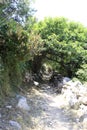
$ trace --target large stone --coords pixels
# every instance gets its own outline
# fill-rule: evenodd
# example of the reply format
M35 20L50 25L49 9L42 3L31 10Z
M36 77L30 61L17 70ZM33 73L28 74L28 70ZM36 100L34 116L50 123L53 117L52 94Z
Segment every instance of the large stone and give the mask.
M87 130L87 115L84 115L83 124L84 128Z
M87 97L87 88L83 86L84 87L79 88L79 93L77 93L81 96L79 97Z
M15 127L15 130L22 130L21 126L18 122L10 120L9 123L14 129Z
M33 81L35 82L33 82L35 86L39 86L39 82Z
M86 122L87 124L87 114L83 114L80 118L79 121L82 122Z
M79 107L78 111L77 109L77 114L79 118L82 117L82 116L87 114L87 107L85 105L81 104Z
M74 98L71 98L69 102L70 108L78 110L76 109L79 109L80 104L79 103L77 99L78 98L72 97Z
M87 97L83 97L80 99L82 104L87 106Z
M29 111L30 109L29 104L28 106L27 99L25 97L21 97L18 102L17 107L18 108L23 109L21 110Z
M9 105L5 107L8 109L11 109L12 107L13 106Z
M64 89L63 96L64 96L66 101L68 102L69 108L75 109L79 109L79 106L80 104L75 93L73 93L70 89L66 89L65 91Z
M64 89L67 90L65 89L70 89L70 92L73 88L74 85L74 81L73 83L71 79L70 81L69 81L65 83L63 83L63 87L62 90Z
M63 77L63 84L65 84L71 80L71 79L67 77Z

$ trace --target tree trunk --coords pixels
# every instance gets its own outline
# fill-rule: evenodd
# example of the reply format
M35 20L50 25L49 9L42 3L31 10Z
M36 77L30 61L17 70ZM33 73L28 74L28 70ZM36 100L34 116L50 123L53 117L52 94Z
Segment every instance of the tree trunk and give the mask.
M42 65L43 60L46 56L46 52L42 52L42 54L38 56L38 55L34 57L33 61L32 62L32 72L35 73L39 73L40 70Z

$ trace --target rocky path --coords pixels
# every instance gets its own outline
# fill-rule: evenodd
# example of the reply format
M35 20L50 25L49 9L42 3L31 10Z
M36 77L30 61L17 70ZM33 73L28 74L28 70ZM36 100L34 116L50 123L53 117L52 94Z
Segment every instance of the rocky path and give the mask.
M33 89L32 94L28 96L32 103L31 112L32 115L31 116L33 124L33 128L30 129L33 130L82 130L81 125L78 123L77 122L75 115L72 115L71 111L65 110L66 109L61 109L61 104L62 100L61 95L58 95L54 93L53 89L48 86L45 84L43 84L42 87L42 89L37 90Z
M54 88L52 88L46 84L42 84L40 88L36 87L31 87L33 88L25 93L27 94L22 94L22 96L26 97L28 105L29 105L30 109L29 111L25 111L17 108L17 98L13 98L4 105L4 108L0 108L0 130L87 130L85 129L84 129L81 123L79 123L75 114L75 113L69 110L64 109L66 108L61 108L62 100L62 96L55 93L53 89ZM10 123L11 121L15 121L16 125L17 126L15 126Z

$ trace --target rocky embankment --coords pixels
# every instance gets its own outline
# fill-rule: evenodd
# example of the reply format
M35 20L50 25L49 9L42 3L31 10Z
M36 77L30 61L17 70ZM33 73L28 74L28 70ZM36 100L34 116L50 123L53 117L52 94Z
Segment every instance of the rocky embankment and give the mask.
M72 80L65 78L64 78L62 84L61 82L62 89L61 94L57 94L59 85L55 87L56 86L52 86L47 83L39 84L36 82L34 82L34 84L31 88L27 87L27 90L23 93L21 92L13 97L9 98L5 102L0 108L0 130L87 130L87 86L78 81L73 82Z
M85 127L86 130L87 128L87 87L86 83L84 86L80 81L76 81L74 82L71 80L67 82L65 81L63 85L62 92L61 97L62 95L63 101L61 105L61 108L65 108L69 110L71 110L76 114L77 118L77 120L76 118L77 122L82 122L84 127Z

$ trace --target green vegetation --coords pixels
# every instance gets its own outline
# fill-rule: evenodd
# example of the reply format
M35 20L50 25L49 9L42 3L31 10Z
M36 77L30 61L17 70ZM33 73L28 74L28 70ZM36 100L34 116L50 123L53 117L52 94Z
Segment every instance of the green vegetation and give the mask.
M87 64L83 64L82 66L81 64L81 69L80 67L76 73L77 77L77 78L81 80L83 82L87 82Z
M37 19L32 16L32 10L29 5L32 2L26 3L26 1L22 1L16 5L15 10L10 11L9 13L7 9L9 9L11 5L8 1L8 4L3 2L0 3L0 14L1 12L0 19L0 94L3 95L9 95L12 90L16 90L20 85L21 87L23 75L25 71L29 70L33 73L39 73L40 70L44 63L50 65L50 68L55 70L62 74L63 76L76 77L80 79L82 81L87 81L86 75L87 67L87 28L86 28L82 25L78 23L71 22L68 20L64 18L47 18L42 21L38 22L35 20ZM20 18L22 18L21 20L13 18L11 14L15 14L15 15L19 14ZM19 7L21 7L19 12ZM2 11L5 10L5 12Z
M45 58L48 60L52 61L53 67L55 69L60 73L63 75L65 75L71 77L75 76L75 73L81 65L87 63L87 29L82 26L82 25L78 23L70 22L67 19L63 18L48 18L43 21L39 22L35 27L38 32L41 36L45 43L45 49L44 54L45 52Z

